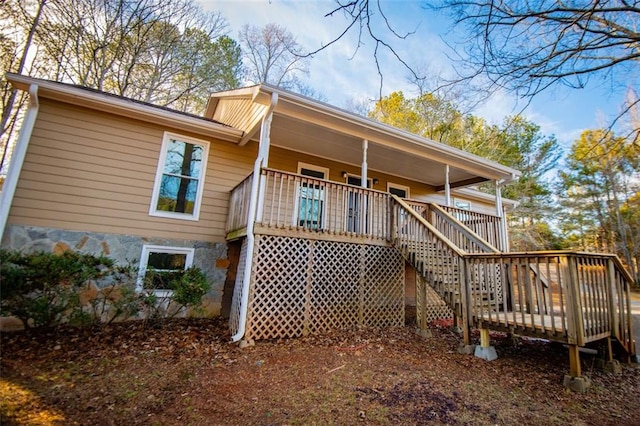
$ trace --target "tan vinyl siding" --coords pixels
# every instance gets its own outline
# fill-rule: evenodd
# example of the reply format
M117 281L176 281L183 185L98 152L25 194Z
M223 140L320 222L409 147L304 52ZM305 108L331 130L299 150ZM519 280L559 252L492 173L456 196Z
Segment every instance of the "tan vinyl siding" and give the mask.
M224 242L224 230L228 208L229 191L251 172L256 153L255 143L242 148L227 142L211 140L200 219L196 221L154 217L148 215L163 134L167 131L206 140L202 137L109 114L92 111L52 101L43 98L10 214L9 223L84 231L125 234L149 237Z

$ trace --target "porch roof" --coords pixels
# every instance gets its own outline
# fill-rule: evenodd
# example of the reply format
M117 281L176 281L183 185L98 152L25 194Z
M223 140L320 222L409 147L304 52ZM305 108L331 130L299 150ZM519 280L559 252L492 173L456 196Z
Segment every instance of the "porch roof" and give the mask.
M274 107L271 128L271 145L349 164L359 167L363 161L362 140L369 140L367 160L369 172L376 171L417 181L430 185L437 191L443 190L446 182L445 167L449 165L449 179L451 188L458 188L493 180L511 181L521 174L514 169L441 143L436 142L301 95L268 85L264 84L212 94L204 116L243 130L245 134L243 142L260 139L260 124L263 116L268 112L273 94L277 94L277 102Z

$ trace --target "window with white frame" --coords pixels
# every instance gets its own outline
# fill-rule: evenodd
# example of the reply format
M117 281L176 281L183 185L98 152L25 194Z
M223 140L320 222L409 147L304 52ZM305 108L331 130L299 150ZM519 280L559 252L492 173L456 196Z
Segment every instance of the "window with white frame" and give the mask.
M454 202L454 207L459 209L466 210L471 210L471 202L466 200L459 199L455 199Z
M410 188L407 186L394 183L388 181L387 186L387 192L388 192L401 198L406 199L410 198Z
M325 210L325 186L319 183L315 183L312 181L302 181L297 189L298 195L296 198L296 224L307 229L322 229L324 220ZM328 179L330 169L306 163L298 162L298 173L311 178L322 179Z
M368 220L367 214L368 194L364 193L360 190L348 189L347 206L347 232L362 232L367 228ZM358 187L362 187L362 177L359 175L355 175L347 174L346 181L347 185L353 185ZM371 188L373 183L372 178L367 178L367 188Z
M166 295L170 294L172 290L171 281L184 271L193 265L194 249L190 248L149 245L144 245L141 254L137 287L137 291L152 291L158 294Z
M209 146L208 142L165 132L157 170L149 214L155 216L178 218L192 220L198 220L201 201L202 197Z

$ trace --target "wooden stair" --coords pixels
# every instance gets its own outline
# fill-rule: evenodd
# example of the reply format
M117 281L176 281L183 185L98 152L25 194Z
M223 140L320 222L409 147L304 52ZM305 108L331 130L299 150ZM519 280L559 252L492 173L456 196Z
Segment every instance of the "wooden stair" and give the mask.
M497 330L562 342L576 347L607 338L628 356L635 354L635 344L632 331L632 320L629 310L629 290L634 282L615 255L566 252L501 253L452 217L441 215L447 223L446 232L438 229L394 195L394 244L404 257L465 324L465 343L468 343L469 328L476 327L485 330ZM450 240L463 241L464 248L473 248L473 254L463 250ZM576 374L574 361L571 374Z

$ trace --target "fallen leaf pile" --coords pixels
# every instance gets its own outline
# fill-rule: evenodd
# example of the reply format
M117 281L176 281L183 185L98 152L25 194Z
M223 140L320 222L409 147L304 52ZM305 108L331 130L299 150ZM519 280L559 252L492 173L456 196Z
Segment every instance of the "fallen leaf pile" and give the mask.
M541 340L513 339L496 333L490 336L500 358L491 362L457 352L461 337L445 323L432 324L430 339L418 336L413 327L345 330L298 338L261 341L242 350L232 342L225 320L208 320L172 320L153 325L140 322L121 323L93 329L62 328L3 333L0 390L0 424L5 425L27 424L94 425L216 425L369 424L378 425L467 424L480 425L509 424L636 425L640 423L640 368L635 364L623 364L622 374L611 374L598 369L597 355L582 354L583 373L593 384L586 394L573 393L562 386L562 378L568 371L567 348Z

